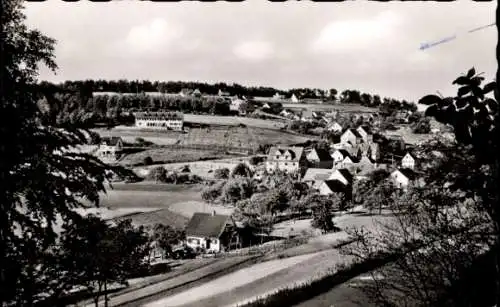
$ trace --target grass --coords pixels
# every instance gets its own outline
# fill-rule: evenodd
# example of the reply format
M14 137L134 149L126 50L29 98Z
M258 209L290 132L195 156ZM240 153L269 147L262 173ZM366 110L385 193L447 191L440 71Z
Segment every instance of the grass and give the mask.
M216 150L200 150L164 148L152 148L140 152L129 154L120 159L120 164L126 166L141 165L146 157L151 157L154 163L168 163L189 162L210 159L219 159L232 157L235 155L226 154Z
M258 119L257 118L241 117L224 116L206 115L184 114L184 118L185 122L191 123L213 125L232 125L236 126L240 124L243 124L249 127L261 128L272 129L279 129L285 125L285 124L279 121Z
M286 103L282 105L285 108L298 109L296 108L304 109L308 109L322 111L335 111L351 113L377 113L379 108L371 108L357 104L306 104L290 103Z
M102 194L100 204L102 207L117 208L159 208L157 209L167 208L176 203L190 201L201 201L200 187L196 186L186 187L177 191L159 191L137 190L108 190L106 194Z
M174 212L168 209L161 209L159 210L139 213L118 217L112 220L118 221L122 220L131 219L132 223L137 226L153 226L157 224L161 224L168 225L174 228L183 230L188 221L187 217L180 214Z

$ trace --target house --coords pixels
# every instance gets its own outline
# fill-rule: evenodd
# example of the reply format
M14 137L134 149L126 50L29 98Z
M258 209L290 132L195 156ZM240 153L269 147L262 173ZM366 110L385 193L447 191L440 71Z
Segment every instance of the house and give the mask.
M270 105L268 103L264 103L262 107L260 108L264 109L268 109L267 110L271 109Z
M272 173L276 170L280 170L289 173L298 173L307 165L307 161L304 154L304 147L292 147L288 146L284 147L275 146L270 148L267 159L266 164L266 169L268 173Z
M300 102L299 101L299 100L295 94L292 94L291 99L290 97L291 102L296 103Z
M302 110L301 116L301 120L304 121L309 121L309 122L314 120L314 119L318 117L318 116L317 112L307 109L303 111Z
M370 128L366 126L359 126L356 130L361 136L364 142L367 143L372 142L373 139Z
M353 177L349 170L343 168L341 169L337 169L333 171L328 179L329 180L337 180L341 182L346 185L352 185L353 181Z
M97 157L103 160L112 160L110 161L116 160L121 153L123 149L123 142L121 137L102 137L98 148L96 152Z
M359 144L363 141L363 137L360 134L356 129L347 129L341 136L340 138L341 144L347 144L354 145Z
M183 113L177 112L138 112L134 114L135 118L135 126L139 128L153 129L158 130L168 130L183 131L183 120L184 118Z
M186 244L190 247L196 250L201 249L207 252L215 252L217 253L226 250L232 240L230 239L234 237L234 230L236 226L229 215L218 215L215 211L212 213L205 213L195 212L185 228L186 238Z
M410 153L409 152L405 154L401 161L401 167L403 168L412 169L412 171L415 167L416 160L414 156Z
M305 173L301 181L305 183L310 187L316 189L318 189L321 183L329 178L333 171L331 169L315 168L308 168Z
M333 166L333 159L328 151L324 149L318 148L313 148L306 156L307 161L309 162L309 166L316 168L324 168L331 169Z
M342 162L346 157L350 156L350 152L345 149L336 149L331 155L332 158L334 162L334 164Z
M242 115L246 114L246 107L245 107L247 103L246 101L235 96L231 100L231 102L229 106L230 107L230 111L237 112Z
M342 132L343 128L338 122L334 121L328 124L326 129L329 131L333 132L338 133Z
M337 180L326 180L321 183L319 187L319 194L322 195L330 195L334 193L341 193L345 195L347 199L350 199L352 195L352 187L348 185L343 184L341 181Z
M399 188L405 188L411 184L415 183L418 177L417 173L410 169L404 168L400 168L402 169L397 169L393 171L390 175L391 178L395 185Z
M355 157L350 156L346 156L340 163L335 164L335 167L344 168L349 168L354 166L358 161Z

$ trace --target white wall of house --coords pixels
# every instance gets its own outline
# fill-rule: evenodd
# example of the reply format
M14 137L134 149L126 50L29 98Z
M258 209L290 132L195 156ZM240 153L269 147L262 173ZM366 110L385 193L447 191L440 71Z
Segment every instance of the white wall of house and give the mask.
M411 155L407 154L403 157L403 158L401 163L403 168L405 168L414 169L415 165L415 161Z
M345 157L344 156L340 151L337 150L331 155L334 162L334 163L338 163L343 161Z
M217 238L207 238L192 236L187 236L186 241L186 245L194 249L198 248L202 248L208 252L219 252L221 251L221 247L220 240ZM207 246L208 241L210 241L210 246Z
M357 142L357 137L349 130L347 130L341 135L340 140L341 138L341 143L344 144L350 143L351 144L356 144Z
M318 190L320 195L329 195L333 193L325 182L323 181L319 186Z
M410 182L408 178L400 172L396 170L392 174L391 172L391 177L393 180L396 186L400 188L403 188L408 186Z
M297 162L282 160L284 161L278 161L274 160L276 161L267 161L266 164L266 169L268 173L272 173L276 170L279 170L290 173L297 172L299 171L299 163Z

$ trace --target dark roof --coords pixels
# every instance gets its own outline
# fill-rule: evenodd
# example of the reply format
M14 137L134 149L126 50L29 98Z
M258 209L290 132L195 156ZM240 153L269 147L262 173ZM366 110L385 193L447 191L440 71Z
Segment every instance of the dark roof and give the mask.
M344 157L344 158L346 157L350 157L351 155L349 151L345 149L338 149L335 151L339 151Z
M347 131L345 132L350 131L357 137L355 138L362 138L362 137L359 132L355 129L351 128L350 128L346 130Z
M275 146L271 147L268 153L268 161L275 161L275 155L278 150L282 156L283 155L288 151L291 153L292 160L290 161L298 161L302 156L304 148L302 147L285 146L281 147L280 147Z
M371 134L371 128L369 126L365 125L360 125L362 126L358 126L367 132L369 134Z
M217 238L223 233L226 223L230 217L226 215L213 215L209 213L200 213L198 212L193 215L191 219L188 223L186 227L186 236L209 237L213 237Z
M346 185L340 181L338 180L327 180L323 182L329 187L329 189L333 192L345 192L346 188Z
M315 150L318 157L320 161L332 161L332 158L329 152L326 150L322 148L313 148L313 150Z
M121 139L120 137L101 137L101 143L103 143L108 146L116 146Z
M348 180L348 182L352 183L352 181L353 177L351 173L348 169L342 168L344 169L338 169L338 170L342 175L344 178Z
M399 169L399 171L409 179L412 180L416 179L418 175L417 173L410 169L404 168Z

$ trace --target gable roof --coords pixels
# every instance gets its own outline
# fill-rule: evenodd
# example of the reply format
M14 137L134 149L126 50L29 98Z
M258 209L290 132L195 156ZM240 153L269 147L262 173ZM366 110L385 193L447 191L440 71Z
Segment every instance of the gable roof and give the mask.
M327 180L332 173L332 170L330 169L312 168L308 168L302 179L302 181L322 181Z
M356 129L351 128L347 129L344 133L344 134L348 132L349 131L354 134L355 137L358 138L362 138L362 137L359 132Z
M346 185L340 181L338 180L325 180L324 183L332 192L344 192L346 189Z
M336 151L335 149L335 153L337 151L341 153L344 158L346 157L350 157L351 155L351 154L348 150L344 149L337 149Z
M268 160L276 160L275 155L277 151L282 155L283 155L288 151L293 154L292 155L292 160L290 161L298 161L302 157L304 149L305 148L301 147L283 146L283 147L274 146L270 148L268 155Z
M331 161L332 159L332 158L329 152L326 150L322 148L314 148L311 150L315 151L320 161Z
M121 137L101 137L101 144L103 144L103 143L108 146L115 146L117 145L120 140L121 142Z
M209 213L202 213L198 212L193 214L192 218L191 218L186 227L186 236L209 237L214 237L218 238L223 232L225 228L226 224L230 217L226 215L213 215Z
M342 168L343 169L339 169L335 170L337 171L350 183L352 183L353 177L351 173L348 169Z
M395 170L393 173L398 171L402 174L407 178L410 180L415 180L417 178L418 174L412 170L410 169L404 168L400 168L402 169Z
M358 130L360 128L362 129L369 134L371 134L371 130L369 126L365 125L362 125L358 126Z

